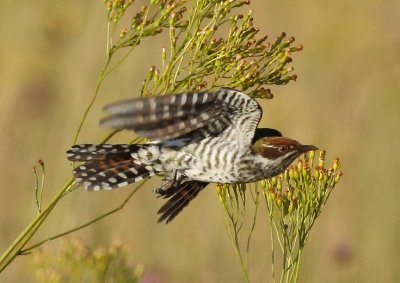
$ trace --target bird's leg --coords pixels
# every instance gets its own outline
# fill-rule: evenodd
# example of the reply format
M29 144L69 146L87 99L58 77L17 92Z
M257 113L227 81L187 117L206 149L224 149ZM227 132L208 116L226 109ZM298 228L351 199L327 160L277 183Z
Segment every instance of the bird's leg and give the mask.
M159 187L154 189L153 192L159 195L159 196L163 196L166 192L168 190L174 185L175 181L171 179L164 178L163 181L163 182Z
M182 175L178 176L178 174L177 170L174 170L172 174L172 177L171 175L164 177L163 181L164 181L161 185L161 186L153 190L159 197L167 197L173 193L174 189L176 189L179 185L181 178L182 180Z

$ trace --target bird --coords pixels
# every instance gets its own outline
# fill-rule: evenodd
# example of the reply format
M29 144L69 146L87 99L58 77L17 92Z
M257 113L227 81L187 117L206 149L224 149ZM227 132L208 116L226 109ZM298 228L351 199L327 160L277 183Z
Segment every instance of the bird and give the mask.
M182 93L123 100L105 106L103 110L109 114L100 121L100 126L108 128L134 130L139 136L147 138L150 142L138 144L75 144L66 153L68 160L81 163L73 171L77 183L82 184L88 191L107 190L123 187L156 175L163 177L161 185L153 191L160 197L168 199L158 211L159 217L158 222L170 223L209 183L234 184L249 183L273 177L281 173L301 154L319 149L313 145L304 145L293 139L284 136L274 128L257 128L263 112L261 107L255 99L243 92L229 88L221 88L214 90Z

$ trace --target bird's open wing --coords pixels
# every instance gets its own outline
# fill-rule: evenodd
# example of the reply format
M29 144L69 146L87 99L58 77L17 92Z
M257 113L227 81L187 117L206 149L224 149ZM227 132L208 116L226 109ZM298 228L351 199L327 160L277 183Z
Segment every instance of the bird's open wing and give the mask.
M211 92L197 92L127 100L108 105L103 109L111 115L101 120L102 126L120 129L130 129L136 131L138 135L152 139L165 140L169 140L188 135L193 134L204 137L211 135L218 135L228 139L233 139L242 142L246 144L250 144L262 114L262 110L256 101L247 95L237 90L224 88Z

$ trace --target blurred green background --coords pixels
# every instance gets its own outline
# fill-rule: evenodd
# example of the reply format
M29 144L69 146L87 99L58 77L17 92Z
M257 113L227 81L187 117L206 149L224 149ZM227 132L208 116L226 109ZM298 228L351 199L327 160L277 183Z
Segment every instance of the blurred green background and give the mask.
M263 102L264 114L263 126L279 128L286 135L328 150L327 159L341 158L345 175L333 194L322 216L318 219L304 254L301 282L398 282L398 268L400 261L400 173L400 110L400 1L369 1L276 1L254 0L250 7L254 11L255 25L273 38L284 31L305 46L304 50L295 55L293 65L299 80L286 86L272 88L276 98ZM104 62L106 24L102 1L3 1L1 2L0 87L0 249L2 253L35 215L33 164L42 158L46 165L45 203L72 174L64 153L71 144L80 119L93 91L98 73ZM156 211L164 201L155 197L151 190L160 180L154 180L136 194L125 209L86 229L73 234L91 247L104 246L118 240L131 249L130 261L145 264L145 282L243 282L244 278L225 226L225 215L213 186L203 192L178 218L168 225L157 224ZM108 132L98 127L102 104L116 100L136 96L149 66L159 63L159 54L165 42L149 39L111 76L106 80L79 139L81 143L97 142ZM65 198L55 210L34 238L39 240L78 225L120 204L134 186L123 189L99 193L88 193L81 189ZM270 250L267 225L259 219L250 257L250 274L255 282L270 282ZM23 256L16 259L0 277L0 282L36 282L31 256ZM120 135L119 142L129 141L133 134ZM59 241L48 243L49 248L58 247ZM263 206L258 219L266 210Z

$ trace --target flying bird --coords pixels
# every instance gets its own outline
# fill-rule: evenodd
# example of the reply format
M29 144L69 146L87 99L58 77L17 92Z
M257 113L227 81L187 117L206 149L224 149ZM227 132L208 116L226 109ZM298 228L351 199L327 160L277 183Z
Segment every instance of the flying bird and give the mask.
M191 92L156 97L138 98L121 101L105 106L104 110L110 114L100 121L100 125L108 128L134 130L138 135L148 138L151 142L140 144L78 144L71 147L66 153L69 160L83 163L74 169L75 180L89 190L108 190L124 186L157 175L164 177L162 185L154 191L160 196L169 200L159 209L159 222L169 222L175 218L209 183L221 183L232 184L253 182L272 177L282 172L301 154L318 148L312 145L303 145L295 140L282 136L278 130L266 128L257 128L262 115L262 109L255 99L235 89L222 88L215 91Z

